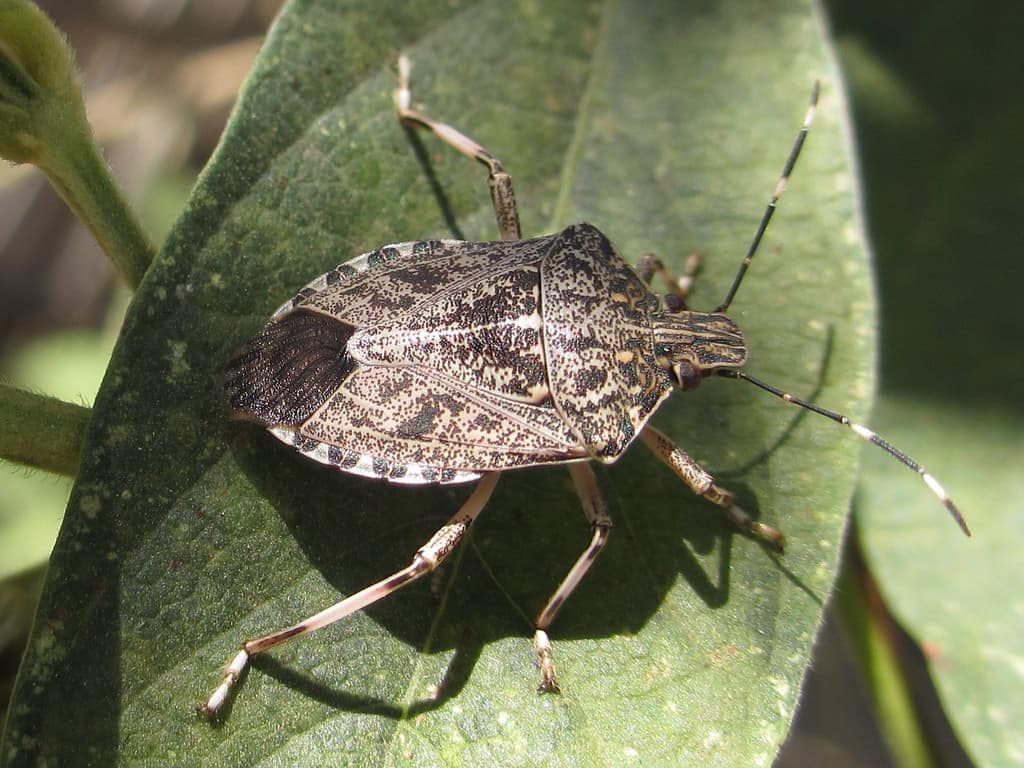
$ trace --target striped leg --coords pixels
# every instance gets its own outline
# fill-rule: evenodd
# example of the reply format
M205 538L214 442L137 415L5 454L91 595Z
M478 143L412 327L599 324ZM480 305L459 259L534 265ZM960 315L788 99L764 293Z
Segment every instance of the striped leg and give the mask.
M308 633L331 624L390 595L402 587L434 570L456 546L488 501L500 476L500 472L492 472L483 476L470 496L457 513L416 552L411 563L405 568L378 582L346 598L332 606L291 626L260 638L246 641L230 663L220 684L207 701L197 707L197 711L211 720L216 719L252 657L296 636Z
M656 274L665 284L668 291L664 297L665 305L669 312L679 312L687 309L686 300L693 286L696 275L701 265L701 255L695 252L688 255L681 274L677 278L655 254L648 254L642 257L637 265L639 274L648 285Z
M542 692L558 692L551 645L547 630L566 601L582 580L607 542L612 525L606 502L599 488L596 477L589 463L569 464L569 469L582 504L584 513L593 531L591 542L577 560L537 617L535 624L534 646L541 672L541 681L537 689Z
M430 130L440 139L461 153L480 162L488 168L490 191L499 230L503 240L521 240L520 223L510 175L504 169L500 161L488 150L456 129L411 108L411 96L408 84L410 67L408 57L401 55L398 62L399 76L399 86L395 93L395 103L401 123L408 127Z
M640 438L655 455L670 468L697 494L707 499L721 508L729 519L740 529L755 535L781 551L785 545L785 535L777 529L757 521L734 503L734 495L729 491L715 484L713 476L708 473L694 460L670 441L663 433L648 425L644 427L640 434Z

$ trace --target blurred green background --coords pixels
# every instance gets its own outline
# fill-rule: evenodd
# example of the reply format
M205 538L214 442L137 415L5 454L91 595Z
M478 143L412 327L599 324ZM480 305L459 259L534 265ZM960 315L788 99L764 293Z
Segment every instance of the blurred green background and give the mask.
M957 460L957 482L983 488L986 472L1018 467L1024 384L1024 315L1018 309L1024 169L1019 139L1024 119L1023 59L1017 47L1024 36L1024 8L1019 1L918 0L901 4L831 0L825 3L847 87L863 178L864 215L876 262L880 315L882 409L874 424L915 432L900 421L910 402L936 442L905 441L924 457L940 453ZM234 97L278 4L275 0L235 0L215 4L118 0L39 3L68 35L84 73L90 118L118 178L158 242L180 211L192 183L214 147ZM0 167L0 377L9 382L76 402L92 403L128 298L90 237L32 168ZM0 463L0 696L5 702L32 612L35 591L70 489L70 481ZM793 734L777 764L892 765L842 633L832 621L824 633ZM919 661L907 661L935 720L938 765L971 764L949 731L942 735L942 717ZM957 424L974 421L992 431L998 466L969 451L978 434L942 430L943 414ZM887 554L872 538L872 517L864 519L867 562L879 572ZM1012 484L1009 497L972 496L1010 509L1021 506Z

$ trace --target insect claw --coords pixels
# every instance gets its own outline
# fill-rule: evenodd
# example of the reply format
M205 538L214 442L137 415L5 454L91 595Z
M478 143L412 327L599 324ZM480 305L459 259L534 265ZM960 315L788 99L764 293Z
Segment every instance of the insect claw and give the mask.
M541 681L537 689L539 693L560 693L560 688L557 682L550 640L545 630L537 628L534 639L534 646L541 672Z
M251 655L243 648L231 661L220 684L206 701L199 703L196 707L196 712L211 722L219 720L222 709L229 699L233 688L240 679L248 664Z
M736 527L751 534L764 542L780 553L784 551L786 540L785 535L778 529L754 519L744 510L736 504L732 504L725 508L726 514Z
M546 693L557 694L561 693L560 687L555 679L549 679L543 678L537 689L537 693L548 694Z
M409 82L410 62L408 56L403 53L398 57L398 74L399 86L393 93L393 97L395 106L400 115L409 110L411 103L411 94L409 88Z
M766 524L754 521L751 527L751 533L767 543L774 549L780 553L785 550L786 542L786 538L782 531Z

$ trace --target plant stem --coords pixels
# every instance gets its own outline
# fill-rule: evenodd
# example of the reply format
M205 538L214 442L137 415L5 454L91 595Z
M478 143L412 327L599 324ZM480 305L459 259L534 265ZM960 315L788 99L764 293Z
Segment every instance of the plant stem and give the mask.
M9 385L0 384L0 458L47 471L72 477L77 475L84 434L92 414L92 409L54 398L25 391Z
M138 286L154 255L154 248L134 213L115 184L108 167L91 136L68 130L55 145L60 150L48 154L40 163L54 187L72 210L93 234L102 249L126 282L133 289Z
M0 156L16 163L33 163L43 170L62 198L95 236L100 245L130 287L137 288L156 251L117 187L92 135L72 51L46 14L28 0L0 0Z
M917 712L899 644L899 629L889 611L863 556L855 528L850 535L836 593L836 603L844 633L850 641L873 703L878 725L896 764L904 768L932 768L936 763Z

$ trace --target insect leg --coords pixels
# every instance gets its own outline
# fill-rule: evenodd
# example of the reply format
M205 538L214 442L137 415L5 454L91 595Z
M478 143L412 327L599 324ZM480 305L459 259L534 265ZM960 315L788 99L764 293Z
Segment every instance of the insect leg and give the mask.
M757 521L734 503L734 495L729 491L717 485L712 475L705 471L697 462L671 442L663 433L648 425L643 428L640 437L650 450L671 469L697 494L719 506L737 527L762 539L777 549L782 550L785 544L785 536L777 529Z
M537 617L535 624L534 646L541 671L541 682L537 690L543 692L558 692L551 645L547 631L562 606L584 577L607 542L612 524L605 500L598 485L597 479L589 463L569 464L569 470L582 503L584 512L593 531L591 542L577 560Z
M230 663L221 683L205 703L199 705L196 710L210 719L216 718L252 657L296 636L308 633L333 623L386 597L409 583L434 570L457 545L466 531L485 506L495 488L500 472L491 472L483 476L470 496L454 516L432 536L430 540L416 552L410 564L388 577L346 598L332 606L289 627L260 638L246 641Z
M647 254L642 257L637 265L640 276L649 285L656 273L665 284L668 292L665 297L666 308L671 312L677 312L687 310L686 299L692 289L696 275L701 265L701 257L699 253L693 252L687 258L681 274L676 278L659 257L653 254Z
M427 129L432 132L440 139L461 153L482 163L488 168L490 191L498 226L503 240L521 240L521 228L511 178L499 160L488 150L456 129L411 108L411 96L408 84L410 65L407 56L401 55L398 61L399 86L393 95L400 122L406 127Z

